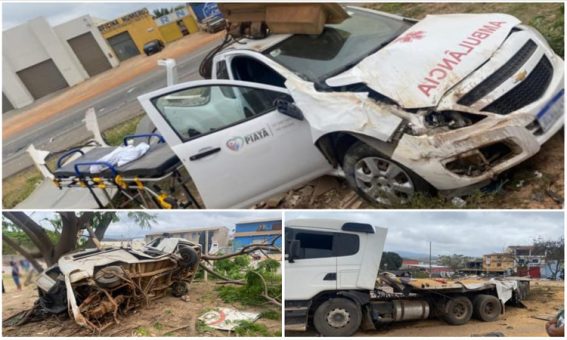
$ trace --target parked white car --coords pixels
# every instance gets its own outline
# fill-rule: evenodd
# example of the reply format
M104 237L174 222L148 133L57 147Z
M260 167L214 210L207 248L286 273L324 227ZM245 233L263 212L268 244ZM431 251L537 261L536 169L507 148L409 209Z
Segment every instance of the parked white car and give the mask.
M325 174L342 174L363 198L380 203L405 202L417 192L457 194L484 186L497 175L536 154L544 143L563 127L564 62L553 51L540 33L511 16L503 14L468 14L430 15L420 22L367 9L347 7L350 18L340 24L327 25L323 33L317 36L274 34L259 40L242 40L223 49L214 56L212 72L214 79L174 85L139 97L140 102L157 128L188 170L208 208L248 207L257 202Z

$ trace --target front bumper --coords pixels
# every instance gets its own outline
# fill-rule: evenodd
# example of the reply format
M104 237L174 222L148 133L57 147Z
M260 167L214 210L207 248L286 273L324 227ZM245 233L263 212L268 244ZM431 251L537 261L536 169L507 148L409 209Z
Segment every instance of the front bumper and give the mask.
M502 53L494 55L489 62L478 71L450 92L436 110L453 110L486 115L487 117L477 123L467 127L433 135L413 136L406 134L400 140L391 158L412 170L440 191L450 191L477 186L494 178L499 174L515 166L539 152L541 146L564 126L563 92L564 86L564 62L533 34L522 32L503 45ZM492 93L485 96L472 105L466 106L457 103L464 94L475 86L475 77L479 78L477 84L504 64L515 50L506 49L507 45L522 45L530 38L539 44L530 62L534 64L541 58L546 57L553 67L553 75L546 90L540 98L521 108L507 114L499 114L481 111L480 107L486 107L504 93L515 87L518 82L511 79L506 81ZM481 172L464 174L456 171L450 164L479 153L487 148L499 144L510 145L512 152L495 163L485 167ZM551 120L547 120L545 130L541 129L537 122L550 113L556 113Z

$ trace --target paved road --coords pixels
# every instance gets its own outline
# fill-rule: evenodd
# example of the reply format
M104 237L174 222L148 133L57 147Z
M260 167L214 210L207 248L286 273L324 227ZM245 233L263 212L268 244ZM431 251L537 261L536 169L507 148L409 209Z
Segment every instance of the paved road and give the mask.
M58 115L54 118L37 126L14 138L3 141L3 162L2 177L6 178L28 167L34 165L25 150L32 143L40 149L52 151L64 149L74 145L86 139L88 133L84 127L83 121L86 110L91 107L95 108L101 129L104 130L116 125L143 112L136 98L140 95L165 86L166 80L165 69L160 67L147 74L136 78L103 95L83 103ZM177 60L179 80L184 81L199 79L198 68L201 61L210 50L220 43L215 41Z

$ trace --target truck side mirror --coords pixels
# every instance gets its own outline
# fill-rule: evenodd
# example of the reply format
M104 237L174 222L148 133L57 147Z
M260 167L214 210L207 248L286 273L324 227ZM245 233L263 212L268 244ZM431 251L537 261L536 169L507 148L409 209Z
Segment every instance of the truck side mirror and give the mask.
M293 263L295 262L294 259L298 258L299 252L299 244L300 246L299 240L292 240L290 244L290 248L288 254L288 261L289 263Z
M295 103L287 99L283 98L279 98L275 100L275 104L277 111L292 118L302 121L304 120L304 116L300 108L295 105Z

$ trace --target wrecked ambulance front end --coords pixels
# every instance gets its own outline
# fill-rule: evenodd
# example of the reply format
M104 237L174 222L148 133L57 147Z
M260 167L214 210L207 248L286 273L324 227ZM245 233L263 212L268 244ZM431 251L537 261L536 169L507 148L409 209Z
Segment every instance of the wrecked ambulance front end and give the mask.
M37 282L39 290L39 305L47 312L57 314L67 311L77 324L98 332L103 330L114 323L118 323L119 318L135 308L147 305L155 299L165 296L170 288L176 297L186 294L188 285L192 280L197 270L201 254L200 247L184 240L173 245L173 251L169 253L150 246L137 250L128 248L90 249L62 257L56 266L48 268L39 278Z
M327 80L329 86L344 86L349 84L364 83L372 90L393 100L405 111L401 116L406 123L391 158L411 169L440 191L450 191L485 184L497 175L536 154L544 143L562 128L564 116L563 94L564 90L564 64L541 35L531 27L521 25L519 19L503 14L455 14L449 15L429 16L412 27L379 52L366 58L351 70Z

